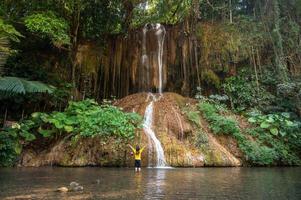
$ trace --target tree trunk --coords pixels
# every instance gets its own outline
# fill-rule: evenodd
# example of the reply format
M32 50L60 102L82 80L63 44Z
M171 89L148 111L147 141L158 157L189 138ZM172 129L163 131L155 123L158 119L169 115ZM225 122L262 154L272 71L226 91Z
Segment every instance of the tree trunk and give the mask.
M133 15L134 6L132 2L130 1L132 0L123 0L123 6L125 10L125 17L123 25L124 24L123 30L127 32L129 30L131 22Z

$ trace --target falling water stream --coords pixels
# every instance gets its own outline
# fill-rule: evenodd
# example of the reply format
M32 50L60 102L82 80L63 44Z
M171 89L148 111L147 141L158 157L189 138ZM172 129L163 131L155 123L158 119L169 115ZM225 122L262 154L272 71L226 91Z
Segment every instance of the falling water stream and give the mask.
M159 88L158 88L160 95L163 91L162 90L163 81L163 51L165 36L166 32L164 26L163 26L160 24L156 24L156 33L158 45L158 58L159 76Z
M144 119L143 127L146 134L149 140L151 140L151 143L156 151L157 158L156 161L156 167L166 167L167 165L164 154L164 151L160 142L156 136L154 131L152 127L153 123L153 114L154 102L156 102L158 100L154 94L150 93L149 95L152 99L151 101L146 108L145 112Z
M156 152L156 167L168 167L165 157L163 148L155 133L153 129L153 117L154 103L159 100L162 96L163 89L163 51L165 35L166 32L164 27L160 24L151 25L151 28L154 29L158 44L157 57L158 55L158 80L159 78L158 90L160 97L156 98L155 94L149 93L148 95L147 102L150 97L151 99L150 103L147 106L145 112L143 125L144 131L148 138L149 142L149 155L151 155L153 148ZM149 69L149 62L147 53L146 48L146 34L149 29L149 27L147 24L143 29L142 53L142 64L147 67L147 80L149 85L150 76ZM149 165L151 163L149 160Z

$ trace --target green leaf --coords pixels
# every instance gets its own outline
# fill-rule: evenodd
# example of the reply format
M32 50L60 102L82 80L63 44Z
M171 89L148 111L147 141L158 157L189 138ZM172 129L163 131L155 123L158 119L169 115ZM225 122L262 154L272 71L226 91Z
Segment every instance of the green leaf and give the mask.
M293 122L289 120L285 120L286 125L289 126L294 126L294 123Z
M14 149L16 153L16 154L20 154L22 150L22 146L20 144L16 144L14 148Z
M68 133L72 132L74 130L72 126L64 126L64 130Z
M40 127L38 130L38 131L42 136L46 138L46 137L50 137L54 131L52 130L44 130Z
M253 117L252 117L248 119L248 122L252 123L256 123L258 121Z
M40 116L40 113L38 112L34 112L36 113L32 113L31 116L34 118L36 118Z
M2 98L4 97L8 97L13 96L19 94L36 93L52 93L55 87L51 86L50 86L38 81L29 81L25 79L16 77L0 77L0 92L3 93Z
M62 123L60 121L56 120L55 119L53 123L57 129L62 129L64 127Z
M266 129L270 127L270 124L267 122L265 121L261 123L260 126L261 128Z
M290 114L286 112L280 114L283 116L283 117L288 119L289 117L290 119Z
M274 123L275 121L273 117L271 116L270 116L265 120L269 123Z
M282 137L286 136L286 132L280 130L279 132Z
M276 137L278 134L278 129L276 128L271 128L270 130L271 134L275 135Z
M36 139L35 135L27 131L23 130L21 133L21 136L24 137L25 140L28 141L32 141Z

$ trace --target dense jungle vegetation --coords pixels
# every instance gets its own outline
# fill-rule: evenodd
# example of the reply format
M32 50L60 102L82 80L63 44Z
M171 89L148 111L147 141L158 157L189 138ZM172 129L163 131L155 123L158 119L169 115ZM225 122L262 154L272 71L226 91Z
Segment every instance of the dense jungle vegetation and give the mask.
M32 140L70 136L75 140L79 137L114 137L129 140L134 137L135 129L141 125L141 117L133 113L127 114L110 103L115 100L114 93L106 100L97 87L90 89L92 84L84 70L79 72L78 55L81 44L88 42L97 44L100 53L106 48L108 40L113 36L128 37L131 31L140 29L147 23L159 23L169 26L182 25L183 33L189 36L197 51L197 65L196 82L190 90L190 97L199 99L198 110L210 124L210 128L216 134L228 134L234 137L252 165L300 165L301 149L301 0L148 0L28 0L1 0L0 5L0 127L4 126L5 122L16 121L11 128L2 128L0 132L0 165L6 166L13 165L23 146ZM238 128L237 121L227 117L227 112L234 112L247 118L254 127L241 132ZM257 139L258 142L246 142L249 136ZM99 74L106 69L99 66ZM193 121L195 113L190 113ZM95 85L102 83L96 81Z

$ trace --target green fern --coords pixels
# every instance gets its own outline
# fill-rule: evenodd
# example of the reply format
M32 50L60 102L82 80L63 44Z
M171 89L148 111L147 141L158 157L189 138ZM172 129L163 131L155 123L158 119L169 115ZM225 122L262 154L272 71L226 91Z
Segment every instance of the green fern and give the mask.
M25 79L16 77L2 77L3 73L3 67L5 63L7 58L13 50L10 49L9 40L19 42L19 38L23 36L19 32L15 30L13 26L5 24L1 18L0 21L0 99L1 99L17 95L17 94L38 93L52 93L54 88L54 87L48 85L38 81L29 81Z
M37 93L52 93L54 89L54 87L43 83L38 81L29 81L25 79L16 77L0 77L0 91L1 97L7 97L14 96L18 94Z

